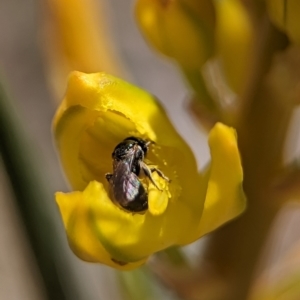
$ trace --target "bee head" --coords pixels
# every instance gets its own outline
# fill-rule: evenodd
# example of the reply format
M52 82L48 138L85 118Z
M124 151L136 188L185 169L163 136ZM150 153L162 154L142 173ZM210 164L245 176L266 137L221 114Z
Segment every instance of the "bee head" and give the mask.
M140 146L143 151L145 155L147 154L149 145L153 142L149 141L147 141L140 138L134 137L132 136L127 138L123 141L125 142L126 141L130 141L134 143L136 146L136 143L139 147Z
M113 159L121 160L133 154L134 150L136 149L136 145L138 145L142 151L143 152L142 156L146 156L148 149L148 147L151 142L152 141L146 141L140 138L132 137L128 137L116 146L112 154Z

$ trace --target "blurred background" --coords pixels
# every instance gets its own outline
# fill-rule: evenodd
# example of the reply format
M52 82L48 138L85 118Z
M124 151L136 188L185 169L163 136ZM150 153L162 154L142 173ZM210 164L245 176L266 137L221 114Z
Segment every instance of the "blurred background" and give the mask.
M0 76L11 102L11 107L15 112L23 129L23 133L29 141L29 147L35 164L41 167L47 189L47 197L40 199L36 206L32 201L27 209L42 211L44 225L33 222L34 226L48 227L53 236L46 236L54 258L52 267L58 279L66 299L96 300L101 299L122 299L116 271L104 266L82 262L69 249L62 224L54 200L54 192L59 191L67 192L69 188L62 174L52 141L51 124L57 105L63 97L63 91L55 92L49 76L49 62L44 50L52 45L47 39L44 29L46 7L44 1L18 0L0 0ZM205 165L209 158L209 154L205 133L190 115L187 109L188 90L176 67L153 52L144 41L137 28L133 15L134 1L102 0L101 10L108 25L108 34L112 39L116 53L126 71L125 79L145 88L159 98L177 129L186 140L193 150L200 167ZM19 203L15 198L7 173L0 156L0 299L19 300L42 300L47 298L38 262L39 258L32 248L35 239L29 238ZM289 204L279 216L266 247L259 274L271 269L271 274L278 276L278 270L273 271L278 261L300 242L300 204ZM29 163L26 167L30 170L33 166ZM169 299L176 299L172 294ZM20 153L25 149L17 149ZM186 251L193 251L192 247ZM299 257L296 261L300 265Z

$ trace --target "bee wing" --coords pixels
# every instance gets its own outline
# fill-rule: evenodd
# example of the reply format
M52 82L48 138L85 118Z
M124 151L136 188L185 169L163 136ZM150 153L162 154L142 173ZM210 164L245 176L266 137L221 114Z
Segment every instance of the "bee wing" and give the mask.
M121 161L116 163L114 172L110 182L111 182L113 190L114 197L116 201L123 205L137 198L139 193L143 187L138 178L135 174L131 172L129 164L125 161Z
M129 172L131 168L135 158L133 154L128 154L126 157L121 160L114 160L113 163L113 168L115 174L115 172L120 173Z
M130 211L138 212L147 209L148 197L144 187L136 174L130 171L129 166L126 162L122 161L117 164L111 180L111 183L114 201L123 207Z
M126 209L130 211L137 212L145 211L148 207L148 196L146 191L144 187L138 178L137 174L131 173L130 174L126 179L124 182L124 189L126 197L127 203L124 207L126 207Z
M145 193L145 190L142 184L138 178L134 173L130 173L125 179L123 183L124 193L125 191L127 201L134 201L140 195Z

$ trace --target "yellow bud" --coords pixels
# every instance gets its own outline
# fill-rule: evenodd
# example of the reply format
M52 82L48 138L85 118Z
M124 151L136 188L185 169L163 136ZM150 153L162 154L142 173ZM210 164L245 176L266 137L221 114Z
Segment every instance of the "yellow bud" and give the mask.
M267 6L269 15L272 22L287 34L292 41L297 44L300 44L300 24L299 20L300 10L300 0L267 0Z
M42 2L44 15L41 19L44 39L43 46L47 60L45 61L50 82L56 94L60 96L64 93L65 87L65 79L70 72L74 70L80 70L86 72L95 72L100 70L104 70L116 75L120 75L125 73L122 67L112 42L106 20L105 4L103 0L63 0L46 0Z
M224 73L229 85L235 92L240 93L243 88L248 68L252 49L253 35L253 29L250 18L240 0L215 0L216 16L217 16L216 27L216 42L217 52L220 57L221 63Z
M194 69L201 67L208 58L212 54L214 13L213 7L210 0L205 0L197 1L193 0L138 0L136 6L136 16L142 32L145 37L150 44L163 54L176 60L183 68Z

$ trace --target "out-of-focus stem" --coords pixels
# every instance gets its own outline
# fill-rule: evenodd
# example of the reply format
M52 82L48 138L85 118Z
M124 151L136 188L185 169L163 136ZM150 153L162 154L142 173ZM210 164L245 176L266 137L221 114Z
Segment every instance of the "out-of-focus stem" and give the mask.
M300 161L296 160L288 166L282 170L281 171L280 175L276 181L274 183L274 188L273 186L274 193L274 197L279 200L278 201L278 205L282 204L287 201L290 200L300 199Z
M239 146L243 162L244 176L244 188L248 201L248 207L245 213L236 220L223 227L210 235L204 257L205 265L209 267L210 272L203 271L205 266L201 263L192 276L195 280L181 278L180 285L174 284L178 278L171 278L165 279L172 282L168 284L174 287L183 298L191 300L236 300L247 299L248 294L261 252L275 218L280 208L279 195L275 195L276 186L274 182L278 177L279 170L283 170L282 161L282 153L285 139L294 104L283 101L276 97L282 97L274 92L270 83L267 79L272 65L274 54L287 46L286 40L269 22L267 18L263 17L257 27L257 48L253 58L253 68L249 75L248 88L240 101L242 105L239 111L239 119L232 120L231 124L237 129Z
M175 300L169 292L169 291L163 289L162 287L158 286L156 281L153 275L146 266L144 266L136 270L125 272L118 272L118 276L121 284L122 291L122 295L124 300L131 300L150 299L161 300L159 299L168 300Z
M192 70L182 69L182 71L191 87L195 92L195 96L197 97L200 104L204 106L207 110L214 113L215 114L219 114L220 110L219 106L211 96L208 90L207 89L206 84L204 80L200 70L196 69L197 70Z
M245 177L244 189L248 199L248 209L240 218L212 234L206 253L206 258L217 271L227 284L227 293L215 299L230 300L237 300L246 299L251 282L261 251L274 219L279 209L274 201L272 189L272 181L281 165L281 157L286 133L292 109L289 105L278 105L279 101L275 101L276 97L267 85L264 79L270 69L273 54L285 45L280 34L272 27L267 19L263 17L261 21L262 28L256 56L256 73L251 78L248 91L242 100L244 104L239 120L234 125L237 129L239 140L239 148L241 152Z
M47 296L49 300L55 299L59 300L68 299L61 284L61 279L56 268L57 263L54 253L54 248L59 246L59 239L54 227L54 216L50 214L54 211L54 205L53 196L47 185L46 172L42 162L32 148L29 141L26 136L19 118L14 109L13 105L7 97L3 87L0 82L0 152L14 192L16 202L21 214L38 266L44 282ZM72 285L73 293L69 291L70 299L79 299L76 294L76 283L72 281L72 274L67 273L69 285ZM49 210L49 203L53 205L53 211ZM65 254L60 253L61 257Z
M161 253L158 253L158 255L162 254L167 256L167 260L169 260L172 264L173 265L179 267L179 266L188 268L189 266L189 265L185 256L182 252L178 247L175 246L173 247L168 248Z

